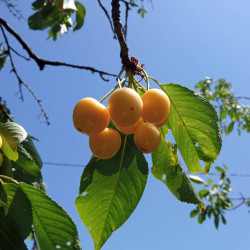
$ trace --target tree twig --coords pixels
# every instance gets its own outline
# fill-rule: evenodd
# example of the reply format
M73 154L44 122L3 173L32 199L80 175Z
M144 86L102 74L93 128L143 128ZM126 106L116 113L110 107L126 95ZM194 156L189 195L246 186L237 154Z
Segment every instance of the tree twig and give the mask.
M130 59L128 53L129 49L125 40L123 32L122 25L120 21L120 0L112 0L111 4L112 6L112 16L114 28L116 34L120 45L120 55L123 67L127 70L131 70L133 73L136 69L136 65Z
M0 17L0 23L10 34L16 38L18 42L22 45L24 50L28 53L29 57L33 59L37 64L41 71L42 70L44 69L46 65L55 66L64 66L74 68L87 70L92 72L93 73L98 73L102 79L104 75L113 77L117 77L117 75L100 70L93 68L94 67L76 65L68 63L55 61L52 61L40 58L35 54L27 44L16 31L15 31L9 26L7 22Z
M235 96L235 99L245 99L250 100L250 97L246 96Z
M24 59L27 61L31 61L29 60L31 59L21 54L13 48L11 46L9 47L11 51L12 50L15 54Z
M124 0L120 0L120 1L133 7L139 7L137 4L129 2L129 1Z
M30 92L38 104L44 117L45 117L46 122L48 125L50 124L49 119L46 112L45 111L42 104L40 99L36 96L35 92L31 89L29 85L23 81L17 72L12 56L11 51L11 47L10 47L8 39L4 30L1 24L0 23L0 28L4 37L7 46L7 50L10 60L10 61L12 68L12 72L15 74L18 81L19 87L20 97L23 102L24 100L24 98L22 89L22 85L24 85L26 89Z
M240 200L241 202L237 205L229 209L227 209L227 211L231 211L236 209L243 205L245 203L247 202L245 201L250 201L250 197L244 197L240 192L241 197L235 198L228 198L231 200Z
M101 0L97 0L99 5L105 14L110 24L112 32L113 32L114 36L115 39L116 37L116 36L113 25L112 21L107 10L103 5L101 2Z

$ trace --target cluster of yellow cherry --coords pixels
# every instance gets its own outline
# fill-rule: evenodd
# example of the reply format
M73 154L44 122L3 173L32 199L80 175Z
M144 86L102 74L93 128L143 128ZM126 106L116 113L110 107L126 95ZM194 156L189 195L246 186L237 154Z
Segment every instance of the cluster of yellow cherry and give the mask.
M168 120L170 108L170 102L169 98L165 92L159 89L151 89L145 92L141 97L136 91L131 88L123 87L113 92L108 101L108 108L95 99L88 97L80 100L76 105L73 112L73 122L76 129L80 132L89 135L89 145L92 152L95 156L101 159L108 159L114 156L119 151L121 144L121 138L119 133L116 129L108 128L111 119L118 130L125 135L134 134L134 141L137 147L144 153L150 153L155 151L161 143L161 134L158 128L164 125Z

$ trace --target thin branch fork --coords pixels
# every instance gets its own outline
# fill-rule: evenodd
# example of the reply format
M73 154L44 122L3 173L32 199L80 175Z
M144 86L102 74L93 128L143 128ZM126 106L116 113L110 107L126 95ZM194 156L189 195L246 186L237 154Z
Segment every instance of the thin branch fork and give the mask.
M16 31L11 28L5 20L0 17L0 25L2 25L10 34L16 38L18 42L22 45L24 50L28 53L29 57L33 59L37 64L41 71L42 70L45 68L45 65L56 66L64 66L74 68L87 70L92 72L93 73L98 73L103 80L108 81L108 80L103 78L104 75L113 77L117 77L117 75L103 71L93 68L94 67L76 65L63 62L53 61L48 60L40 58L36 55L22 38Z
M19 87L19 91L21 96L21 100L24 101L24 98L22 89L22 85L24 85L26 89L30 92L38 104L43 115L45 119L47 124L49 125L50 124L48 116L44 109L40 99L36 96L35 92L31 89L29 85L23 81L17 72L12 56L11 52L11 48L7 37L5 32L1 24L0 23L0 28L4 37L7 47L7 51L9 56L11 65L12 67L12 71L16 76L16 77L18 80Z

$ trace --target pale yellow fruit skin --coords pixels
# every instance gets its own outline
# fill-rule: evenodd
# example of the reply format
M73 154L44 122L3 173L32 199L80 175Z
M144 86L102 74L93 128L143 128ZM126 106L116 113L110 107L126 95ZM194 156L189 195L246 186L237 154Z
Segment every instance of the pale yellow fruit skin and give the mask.
M128 127L119 127L119 126L115 124L116 128L122 133L127 135L135 133L135 132L139 126L143 123L143 121L142 117L140 117L137 122L132 125Z
M99 133L107 127L110 121L110 117L108 109L102 104L95 99L93 98L88 97L79 101L76 105L73 112L73 123L76 129L80 132L89 135L91 135Z
M160 132L157 127L157 126L151 123L145 123L138 127L134 135L134 141L137 147L144 153L151 153L155 151L157 149L161 142L161 136Z
M110 128L106 128L101 132L97 134L89 136L89 145L92 152L95 156L101 159L109 159L113 157L119 150L121 145L121 138L119 132L115 130Z
M164 118L162 121L155 123L154 124L159 127L161 127L166 124L169 118L169 113L166 118L165 116L165 120Z
M2 166L3 160L3 156L0 152L0 166Z
M139 95L136 91L130 88L121 88L117 90L110 96L108 103L108 107L110 114L111 118L117 126L123 127L127 127L133 125L141 116L143 107L143 103L140 96Z
M0 149L2 146L2 137L0 135Z
M144 93L141 98L143 102L143 109L142 116L145 121L151 123L158 124L160 124L156 126L160 126L164 125L164 121L168 119L169 114L170 110L170 102L169 98L165 92L159 89L150 89L150 90Z

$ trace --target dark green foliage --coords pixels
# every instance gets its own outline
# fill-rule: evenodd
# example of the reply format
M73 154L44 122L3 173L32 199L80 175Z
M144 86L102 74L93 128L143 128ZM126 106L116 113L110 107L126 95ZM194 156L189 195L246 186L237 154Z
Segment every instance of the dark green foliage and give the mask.
M30 28L34 30L42 30L49 29L49 39L51 36L55 42L59 34L66 33L72 27L74 32L79 29L83 26L86 12L84 6L80 3L76 1L76 6L70 6L69 8L64 8L64 4L67 7L68 1L66 0L58 0L52 1L38 0L32 3L33 8L36 12L31 16L29 17L28 22ZM75 14L75 22L74 24L71 17L74 12Z
M0 43L0 70L3 68L6 63L7 60L9 55L8 54L8 53L2 45L2 43Z
M227 166L224 166L224 169L220 167L216 167L217 172L220 173L220 178L219 185L215 185L208 184L209 188L210 189L203 189L199 191L199 195L206 205L204 212L200 212L198 207L195 209L191 211L190 216L192 218L196 216L198 216L198 221L200 224L204 222L208 216L208 218L214 217L214 223L216 228L218 228L220 220L221 220L223 224L226 224L226 220L224 216L224 214L228 208L234 207L231 200L228 196L228 194L231 190L230 185L230 180L226 174L225 170Z
M227 135L231 133L235 127L236 128L240 136L241 131L245 131L250 132L250 106L241 104L238 100L246 99L250 99L249 97L239 96L235 96L231 83L228 82L224 79L220 79L216 81L211 78L207 78L203 81L200 81L194 88L199 89L199 93L207 99L207 100L212 101L215 106L219 112L219 117L223 131Z
M42 167L42 161L36 149L34 144L29 136L27 138L27 132L19 125L13 122L8 122L1 115L0 129L0 133L3 143L0 152L3 156L3 162L0 168L0 249L6 249L10 250L15 249L27 249L24 240L28 237L32 230L32 225L34 226L36 235L40 249L56 249L57 246L61 246L62 249L81 249L78 237L76 226L64 210L46 195L44 190L40 168ZM8 113L4 105L0 106Z

